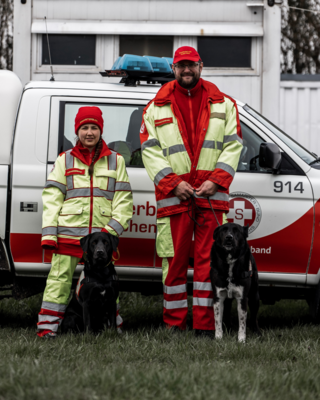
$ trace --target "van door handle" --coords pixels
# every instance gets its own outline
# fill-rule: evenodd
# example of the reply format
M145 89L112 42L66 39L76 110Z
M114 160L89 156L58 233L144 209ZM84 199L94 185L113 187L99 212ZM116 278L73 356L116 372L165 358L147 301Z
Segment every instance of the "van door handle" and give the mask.
M36 202L20 202L20 212L37 212L38 210L38 203Z

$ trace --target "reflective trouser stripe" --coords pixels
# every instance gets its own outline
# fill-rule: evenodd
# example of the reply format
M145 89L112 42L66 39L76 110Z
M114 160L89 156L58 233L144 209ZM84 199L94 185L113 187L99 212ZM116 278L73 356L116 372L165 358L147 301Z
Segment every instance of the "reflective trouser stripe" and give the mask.
M66 185L63 184L55 181L49 180L46 183L45 188L55 187L59 189L63 194L66 194Z
M57 312L65 312L67 305L63 304L58 304L50 302L43 301L41 307L41 309L49 310Z
M60 322L58 321L62 318L58 316L46 315L41 315L41 313L38 317L38 321L43 323L44 322L49 322L51 323L56 322Z
M186 150L185 146L182 144L179 144L171 146L168 148L163 149L163 155L165 156L170 155L168 156L181 152L185 152Z
M170 301L164 300L163 303L164 308L169 309L187 308L188 308L188 305L187 300Z
M67 227L59 226L58 229L58 235L77 236L85 236L89 234L89 228L85 227L81 228L75 227ZM100 230L102 229L101 227Z
M199 306L208 307L212 307L213 305L213 299L211 298L205 298L193 297L193 306Z
M161 180L171 173L173 173L173 172L172 168L167 167L158 172L155 177L154 180L155 185L158 186Z
M209 282L193 282L193 289L195 290L212 291L212 284Z
M42 229L42 236L50 235L55 236L57 235L57 227L46 227Z
M122 226L119 222L112 218L108 223L107 226L109 226L114 229L116 233L120 236L122 234L123 230L124 230Z
M115 190L118 191L131 191L131 187L130 183L122 182L117 182L115 186Z
M221 169L228 173L229 173L233 178L235 174L235 170L228 164L222 162L218 162L216 165L216 169Z
M61 322L61 319L60 322L56 322L51 324L48 324L38 323L37 328L38 326L38 330L49 330L56 333L58 330L59 326Z
M181 284L183 285L169 286L164 285L163 289L164 293L169 294L176 294L183 293L187 292L187 285L185 284Z
M71 150L69 150L65 152L65 154L66 170L70 169L74 167L74 158L71 154ZM69 190L73 189L73 175L70 175L66 177L67 185L67 189Z

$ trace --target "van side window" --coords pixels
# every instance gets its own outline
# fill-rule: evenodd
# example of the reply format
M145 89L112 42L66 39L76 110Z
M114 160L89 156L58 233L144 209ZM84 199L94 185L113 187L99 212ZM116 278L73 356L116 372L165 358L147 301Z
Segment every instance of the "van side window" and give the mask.
M144 167L142 162L140 138L139 133L142 120L143 105L130 105L98 103L80 103L64 102L60 101L59 130L58 153L65 151L73 147L76 143L77 137L74 131L74 120L79 108L86 106L96 106L100 108L103 114L104 124L103 138L107 144L109 148L117 152L123 156L127 167Z
M261 168L259 165L259 160L258 155L259 157L260 146L264 141L250 128L242 122L240 122L241 126L241 129L243 137L243 147L241 153L239 162L237 172L266 172L266 169Z

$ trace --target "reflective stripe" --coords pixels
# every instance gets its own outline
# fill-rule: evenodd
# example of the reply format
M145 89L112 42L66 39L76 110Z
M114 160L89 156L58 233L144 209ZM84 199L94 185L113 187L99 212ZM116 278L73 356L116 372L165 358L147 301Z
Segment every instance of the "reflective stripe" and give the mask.
M223 142L217 141L216 142L216 149L219 150L223 150Z
M153 147L157 146L160 147L160 144L158 140L153 138L154 139L150 139L144 142L141 147L141 149L143 152L146 148Z
M115 186L116 182L115 178L108 177L108 183L107 190L113 192L115 191Z
M187 292L187 285L185 284L181 284L183 285L169 286L164 285L163 289L164 293L169 294L176 294L183 293Z
M154 180L155 185L157 185L158 186L161 180L171 173L173 173L173 172L172 168L167 167L158 172L155 177Z
M228 173L233 177L234 177L235 173L235 171L231 166L227 164L222 162L218 162L216 165L216 169L217 168L221 169Z
M56 323L52 324L37 324L37 328L42 330L51 330L53 332L57 332L57 331L59 327L59 323Z
M196 290L212 291L212 284L209 282L193 282L193 289Z
M116 318L116 323L117 327L121 326L123 324L123 320L121 316L119 315L117 315Z
M111 150L109 150L113 153L112 154L108 156L108 164L109 170L116 170L117 164L117 153L115 151Z
M169 148L163 149L163 152L164 156L167 156L167 153L169 156L174 154L177 153L186 151L186 149L184 145L182 144L179 144L171 146Z
M210 119L213 118L226 119L226 113L212 112L210 115Z
M63 184L55 181L48 180L46 183L45 188L54 187L58 188L63 194L66 194L66 185Z
M101 230L104 228L100 227L92 227L92 233L101 232Z
M69 169L74 167L74 158L71 154L71 151L73 150L69 150L65 152L66 162L66 169ZM71 174L69 177L68 175L66 179L67 183L67 187L69 190L73 189L73 177Z
M112 218L108 223L107 225L114 229L119 236L122 234L123 230L124 230L122 226L119 222Z
M103 190L98 188L94 188L93 191L93 196L96 197L104 197L109 200L112 200L114 196L114 192L111 192L107 190Z
M46 227L42 229L42 236L50 235L55 236L57 235L57 227Z
M193 297L193 306L199 306L208 307L212 307L213 305L213 299L211 298L205 298Z
M229 195L225 193L219 192L218 192L211 196L207 197L199 196L195 194L194 193L194 197L201 199L207 199L209 198L211 200L225 201L229 201Z
M67 305L54 303L50 302L43 301L41 307L41 309L54 311L59 312L65 312Z
M131 191L131 187L130 183L122 182L117 182L115 186L115 190L118 191Z
M80 197L90 197L90 188L82 188L78 189L72 189L70 190L68 189L65 200L68 200L69 198Z
M41 322L59 322L61 319L61 317L57 316L47 315L43 315L39 314L38 317L38 321Z
M243 144L243 140L236 134L232 134L234 135L225 136L224 139L223 143L229 143L227 142L237 141L242 144Z
M59 226L58 229L58 235L61 234L59 235L78 236L85 236L89 234L89 228L83 227L82 228L76 227L69 227Z
M189 308L188 307L187 299L183 300L175 301L170 301L164 300L163 303L164 308L169 309L185 308Z
M215 149L215 141L211 140L204 140L202 147L202 148L206 148Z
M165 199L157 201L157 208L160 209L166 207L177 205L181 204L180 203L180 201L177 197L173 197L171 198Z

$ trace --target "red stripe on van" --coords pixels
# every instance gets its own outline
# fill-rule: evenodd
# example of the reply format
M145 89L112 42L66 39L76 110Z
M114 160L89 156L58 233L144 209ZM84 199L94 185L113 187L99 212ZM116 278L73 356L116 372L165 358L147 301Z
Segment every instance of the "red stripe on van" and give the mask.
M13 258L14 262L25 262L42 263L42 254L41 239L42 235L40 234L10 233L10 245Z

